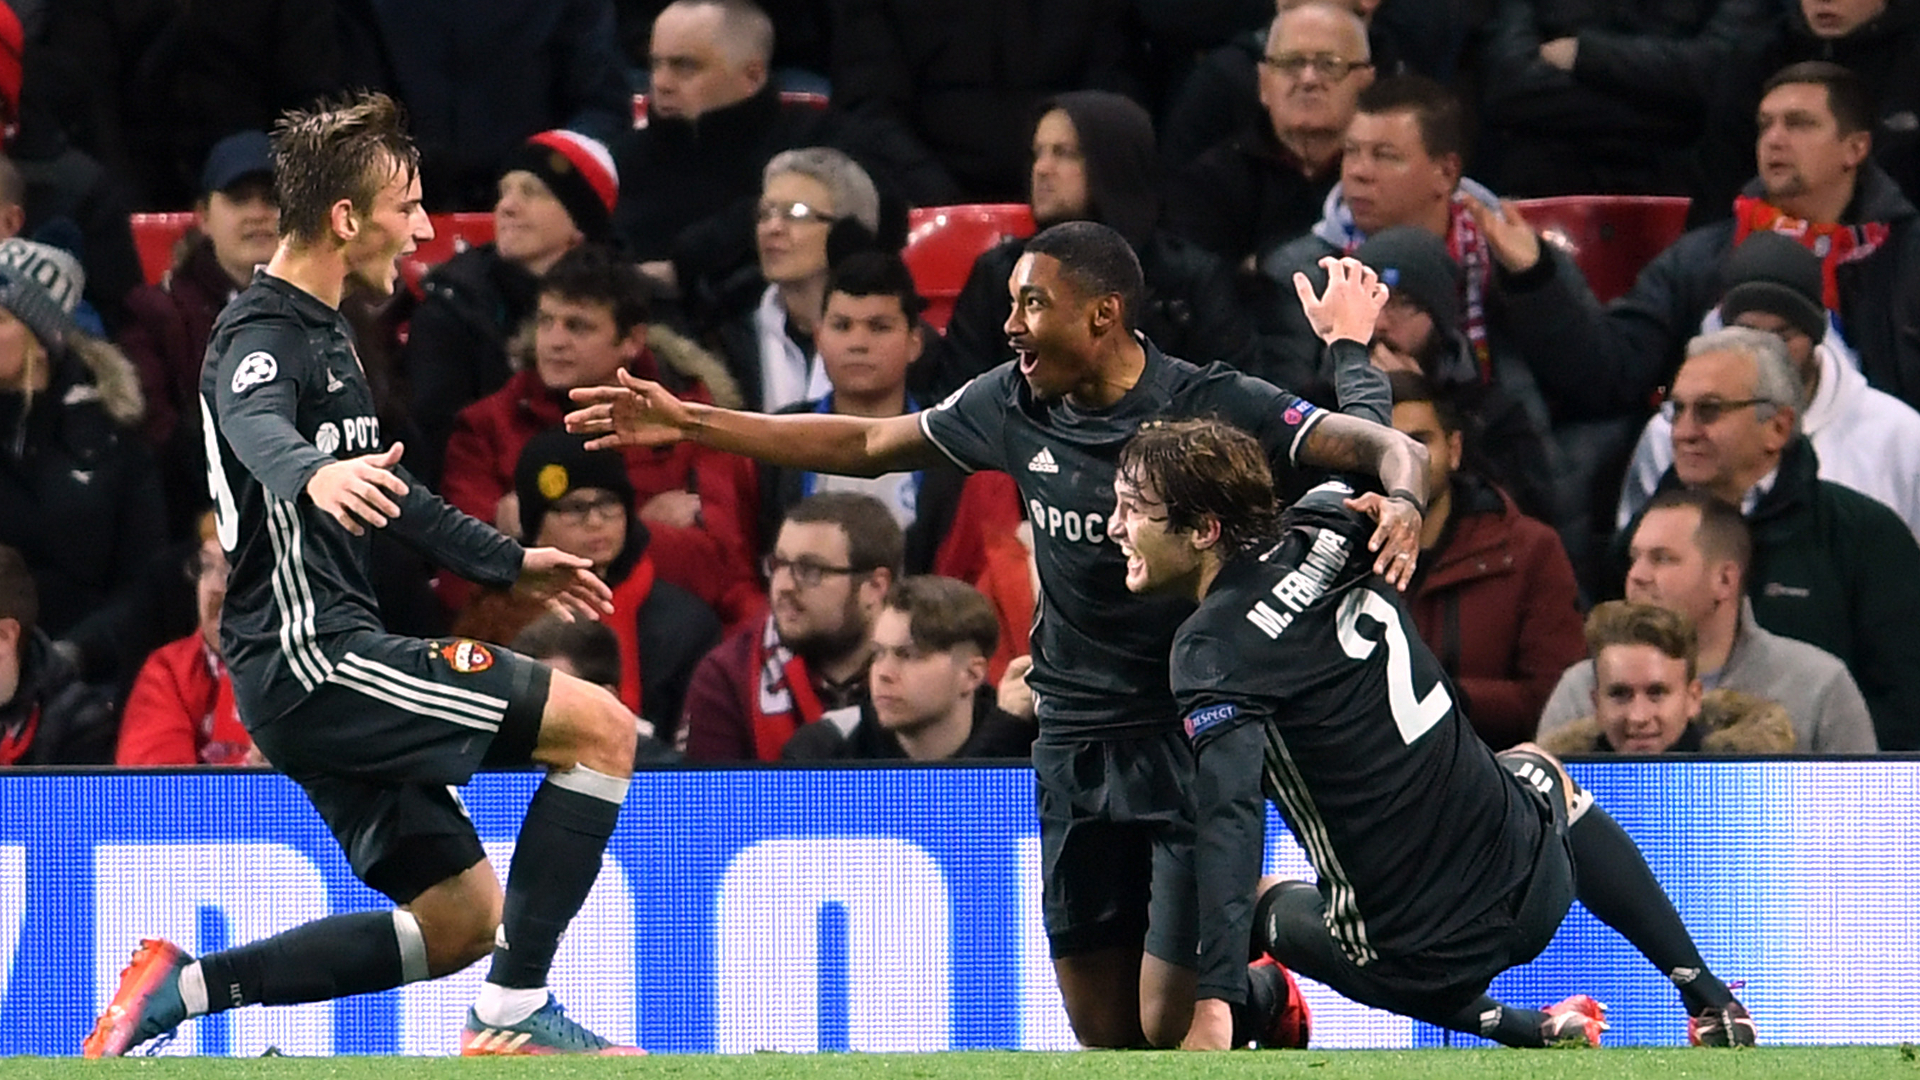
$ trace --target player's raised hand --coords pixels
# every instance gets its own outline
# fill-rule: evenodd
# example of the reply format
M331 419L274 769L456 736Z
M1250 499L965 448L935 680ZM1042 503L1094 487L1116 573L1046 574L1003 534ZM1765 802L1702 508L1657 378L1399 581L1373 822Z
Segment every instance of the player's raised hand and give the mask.
M1385 496L1369 492L1344 501L1347 507L1365 513L1376 520L1377 528L1369 542L1369 550L1379 553L1373 570L1383 575L1390 584L1404 591L1411 583L1419 557L1423 518L1420 509L1406 496Z
M583 407L565 415L567 431L594 437L585 445L588 450L615 448L623 446L658 446L680 441L695 421L686 405L657 383L635 377L623 370L617 372L620 386L577 387L570 391L571 400Z
M320 468L309 480L305 490L316 506L354 535L363 535L366 526L382 528L400 514L400 507L394 500L407 494L408 486L392 469L401 461L404 445L397 442L381 453L332 462Z
M1328 273L1328 283L1324 293L1316 296L1311 283L1304 273L1296 272L1293 277L1297 296L1316 334L1329 344L1342 339L1365 344L1372 339L1376 320L1388 297L1388 288L1380 282L1376 272L1355 258L1327 256L1318 261Z
M519 577L513 589L524 596L541 601L554 613L570 622L582 616L594 620L613 611L611 588L593 572L590 560L550 547L526 548Z

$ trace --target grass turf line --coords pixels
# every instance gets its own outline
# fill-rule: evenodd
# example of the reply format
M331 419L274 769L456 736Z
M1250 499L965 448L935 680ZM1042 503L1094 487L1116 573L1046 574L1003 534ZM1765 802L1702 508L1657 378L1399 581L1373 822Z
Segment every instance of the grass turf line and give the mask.
M0 1080L427 1080L490 1080L494 1078L576 1080L637 1076L667 1080L1006 1080L1016 1076L1051 1080L1287 1080L1571 1080L1808 1080L1872 1078L1920 1080L1920 1057L1909 1047L1831 1047L1728 1050L1618 1048L1597 1050L1278 1051L1222 1054L1136 1053L1046 1053L851 1054L661 1055L637 1059L535 1058L476 1060L433 1058L354 1057L241 1059L159 1058L98 1062L42 1058L0 1058Z

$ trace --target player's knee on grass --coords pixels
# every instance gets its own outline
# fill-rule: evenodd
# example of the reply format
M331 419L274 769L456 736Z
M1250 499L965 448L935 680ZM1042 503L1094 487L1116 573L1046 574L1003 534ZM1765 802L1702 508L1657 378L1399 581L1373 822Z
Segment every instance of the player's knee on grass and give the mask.
M1186 1037L1192 1024L1198 974L1149 954L1142 957L1140 1001L1140 1021L1142 1032L1147 1043L1156 1048L1177 1048Z
M637 740L635 717L618 698L604 688L560 672L553 673L534 758L555 769L566 769L578 764L609 776L630 776Z
M1079 1044L1090 1049L1136 1049L1144 1044L1141 1022L1142 1005L1136 991L1140 982L1141 954L1138 949L1112 948L1054 959L1056 976L1071 1027Z
M502 916L503 894L497 877L488 860L483 860L470 869L424 891L407 906L417 922L425 941L429 975L436 978L462 970L491 953Z

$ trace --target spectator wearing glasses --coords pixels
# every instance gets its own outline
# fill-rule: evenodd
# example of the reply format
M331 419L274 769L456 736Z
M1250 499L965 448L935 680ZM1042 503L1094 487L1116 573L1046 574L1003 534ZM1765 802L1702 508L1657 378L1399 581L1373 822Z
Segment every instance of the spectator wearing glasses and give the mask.
M1170 229L1235 264L1244 263L1305 232L1318 219L1322 203L1339 176L1339 162L1346 129L1355 112L1357 95L1374 80L1365 24L1346 7L1316 1L1283 11L1273 20L1258 66L1258 99L1263 109L1232 135L1195 158L1179 162L1168 186L1167 212Z
M1662 476L1657 491L1680 487L1706 492L1740 509L1753 530L1753 554L1746 590L1759 626L1825 649L1845 662L1872 713L1879 746L1886 750L1920 749L1920 636L1908 631L1920 606L1920 547L1899 517L1885 505L1850 488L1818 478L1815 448L1800 432L1802 386L1784 343L1775 334L1736 326L1694 338L1663 408L1672 425L1673 466ZM1623 535L1637 532L1637 520Z
M681 748L691 761L777 761L788 741L805 724L832 718L852 726L869 700L868 673L873 654L871 631L884 599L901 570L905 540L893 514L875 498L857 493L829 492L808 497L788 512L765 564L773 610L763 623L739 628L700 661L686 696Z
M872 625L873 653L869 676L870 701L855 715L843 714L804 725L785 746L782 758L799 761L907 759L917 761L1027 757L1036 728L997 707L995 688L987 679L988 659L996 649L999 629L991 604L973 587L951 578L926 575L905 578L893 586Z
M514 479L522 524L531 544L556 548L591 561L593 571L612 588L614 610L601 620L618 642L618 676L606 681L626 706L644 721L641 733L672 744L695 663L721 640L722 627L712 609L692 592L661 576L652 552L653 532L635 513L636 492L619 451L585 451L584 439L554 428L530 439L515 466ZM491 588L480 592L457 619L452 633L509 646L548 611L547 607L509 589Z
M827 147L810 147L778 153L767 164L756 214L755 237L760 273L767 284L754 309L720 327L721 344L748 408L771 412L798 402L820 398L832 389L814 341L824 309L829 275L829 234L843 221L873 237L880 228L880 197L868 173L844 153Z
M1788 236L1767 232L1751 236L1732 252L1727 269L1728 290L1717 311L1718 322L1761 330L1780 336L1799 378L1807 407L1800 424L1818 457L1818 477L1856 490L1889 506L1920 538L1920 413L1891 395L1870 386L1821 303L1821 267L1819 258ZM1672 423L1661 413L1650 420L1641 437L1621 497L1617 524L1624 528L1651 497L1660 478L1672 464Z
M239 720L231 678L220 648L220 620L227 587L228 561L215 535L213 515L210 510L201 516L199 547L188 563L195 581L197 626L193 632L153 651L142 665L127 699L118 736L115 763L122 766L195 765L234 765L256 763L251 737Z

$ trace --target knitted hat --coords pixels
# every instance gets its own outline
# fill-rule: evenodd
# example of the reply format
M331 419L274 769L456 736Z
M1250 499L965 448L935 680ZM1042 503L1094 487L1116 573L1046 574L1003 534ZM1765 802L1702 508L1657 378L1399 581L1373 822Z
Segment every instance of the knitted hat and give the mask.
M55 353L64 348L67 334L76 328L69 314L79 301L84 277L72 256L60 249L14 237L0 243L0 306L24 324L47 350ZM49 291L48 284L60 291L58 295Z
M581 488L602 488L618 495L630 516L636 497L623 455L615 450L585 451L586 438L557 427L535 435L523 449L514 471L515 489L518 495L522 535L530 545L535 541L552 503Z
M557 129L537 133L508 155L501 172L527 171L540 179L566 209L576 226L589 241L605 242L611 234L611 217L618 198L618 172L607 146L592 138L572 131Z
M1740 314L1755 311L1776 315L1818 343L1826 336L1827 318L1823 302L1823 272L1821 259L1795 239L1769 230L1753 233L1728 256L1724 276L1728 288L1719 306L1723 322L1731 326Z
M71 315L80 303L85 289L86 275L77 257L63 247L29 240L19 237L0 240L0 267L6 267L33 281L59 304L64 314Z
M1414 226L1395 226L1373 235L1354 252L1354 257L1378 273L1392 294L1404 296L1429 315L1441 333L1457 332L1462 319L1463 273L1441 239L1425 229Z

